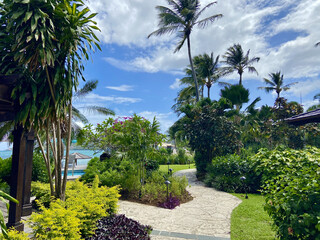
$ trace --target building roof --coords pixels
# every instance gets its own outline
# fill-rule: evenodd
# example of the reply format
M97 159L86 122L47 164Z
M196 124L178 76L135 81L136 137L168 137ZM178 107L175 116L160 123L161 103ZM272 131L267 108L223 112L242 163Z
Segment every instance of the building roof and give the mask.
M284 120L287 122L287 123L298 126L303 125L309 123L319 123L320 121L320 109L317 109L315 110L297 115L291 117Z

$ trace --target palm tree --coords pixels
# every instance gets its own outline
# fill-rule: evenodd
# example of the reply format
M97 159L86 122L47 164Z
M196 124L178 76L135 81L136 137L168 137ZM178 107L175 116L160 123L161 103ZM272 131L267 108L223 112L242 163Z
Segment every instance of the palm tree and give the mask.
M159 36L165 34L170 34L175 32L179 32L180 41L174 52L179 51L187 40L188 55L195 87L196 93L196 101L199 101L198 83L192 60L191 52L190 35L193 27L196 26L203 28L209 24L217 19L222 17L222 14L216 14L201 20L198 20L203 11L217 2L212 2L206 5L204 8L200 9L200 5L199 0L166 0L171 8L163 6L157 6L156 8L159 12L159 29L149 34L148 38L154 35Z
M271 73L269 74L270 78L270 80L266 78L264 78L264 82L269 86L263 87L259 87L259 89L263 89L267 92L275 91L277 94L277 98L278 100L280 98L280 94L282 91L286 91L290 89L290 87L297 83L297 82L292 83L285 85L284 86L283 75L279 70L279 72Z
M240 85L231 85L230 87L226 87L223 89L221 89L221 97L223 97L231 101L232 105L237 107L235 108L239 111L243 104L249 102L249 90L244 88L243 86L239 84Z
M248 50L246 54L244 54L243 50L240 44L234 44L233 46L229 47L227 51L223 57L225 60L221 62L226 63L227 67L224 67L225 73L232 73L236 70L240 77L239 81L239 85L242 85L242 75L245 69L248 69L249 72L253 72L257 74L258 74L257 70L251 65L256 62L257 62L261 59L258 57L249 58L250 49Z
M196 56L193 60L194 62L197 73L203 78L205 79L205 84L207 88L208 92L208 98L210 98L210 89L214 82L215 83L219 79L220 75L220 69L218 68L219 56L219 54L214 60L213 53L211 53L210 57L209 55L205 53L206 54Z

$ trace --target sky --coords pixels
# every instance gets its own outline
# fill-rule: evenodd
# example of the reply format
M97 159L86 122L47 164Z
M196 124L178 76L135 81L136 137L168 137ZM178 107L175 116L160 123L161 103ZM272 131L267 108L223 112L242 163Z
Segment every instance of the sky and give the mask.
M154 116L159 121L163 134L179 118L171 109L178 92L183 86L179 86L179 80L185 76L183 71L189 64L186 45L177 53L173 52L179 40L176 34L147 38L150 33L158 29L158 17L155 7L159 5L168 6L166 0L89 0L85 2L92 12L99 13L95 18L101 31L97 33L102 51L98 50L91 54L91 60L85 63L84 77L88 80L99 80L98 88L86 97L74 102L75 106L86 115L93 125L103 121L107 117L86 111L84 106L93 105L103 106L115 111L117 116L129 116L134 113L152 120ZM262 78L269 78L268 73L280 71L284 76L284 80L286 84L297 82L290 90L281 94L290 101L296 101L303 104L305 109L318 102L313 100L313 96L320 92L320 47L314 47L315 43L320 42L320 0L218 0L216 4L209 8L203 13L202 18L217 14L223 14L223 17L203 29L194 28L191 34L191 47L193 56L205 53L222 56L230 46L239 42L245 52L250 49L250 57L260 57L260 62L254 65L259 75L245 72L243 76L243 85L250 90L250 101L259 96L263 99L256 106L268 105L273 106L277 94L266 93L257 87L265 86ZM211 90L211 97L215 100L219 99L221 86L213 86ZM220 80L236 84L239 78L236 73ZM202 7L212 1L206 0L199 0Z

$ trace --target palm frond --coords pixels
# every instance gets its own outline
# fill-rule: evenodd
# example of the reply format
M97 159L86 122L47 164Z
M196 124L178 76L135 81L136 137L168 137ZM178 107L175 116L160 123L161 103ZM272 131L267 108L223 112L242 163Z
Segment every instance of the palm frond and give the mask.
M313 99L316 100L316 99L320 100L320 93L319 93L315 95Z
M197 25L201 28L205 28L210 22L213 22L218 19L223 17L223 15L221 14L216 14L218 15L214 15L201 20L195 23Z
M104 107L98 106L90 106L85 108L87 109L87 110L91 112L97 112L104 115L115 115L115 112L114 111Z
M266 78L263 78L264 82L269 85L274 87L275 86L277 85L272 81Z
M79 97L83 97L94 90L95 89L96 89L98 84L98 80L90 80L92 81L87 81L85 85L79 90L76 93L75 91L74 97L79 98Z
M248 71L254 73L256 73L258 76L258 73L256 69L254 69L256 68L252 66L248 66Z
M273 92L272 91L277 89L274 87L258 87L258 89L260 89L264 90L269 93L269 92Z
M2 122L0 125L0 139L1 141L5 139L3 138L10 136L8 135L12 134L12 133L14 126L14 122L12 121L8 121L6 122Z
M178 26L169 26L167 27L163 27L149 34L147 38L149 38L154 35L156 36L160 36L166 34L171 34L179 30L180 27Z
M290 87L298 83L299 82L294 82L289 84L288 84L284 86L283 87L284 92L285 91L287 90L291 88ZM286 88L286 90L285 89L284 88Z
M233 84L230 83L219 81L218 80L218 85L222 87L229 87Z
M181 40L178 44L178 45L174 51L174 53L178 52L182 47L184 45L185 41L187 38L188 37L184 34L183 38Z
M249 109L254 109L256 104L260 101L262 100L260 99L262 98L258 97L255 99L254 100L246 109L246 111L251 110Z
M208 4L204 7L195 15L195 19L197 20L206 9L217 3L216 1L214 2L212 2Z
M72 107L72 117L75 119L79 120L83 123L87 124L88 123L88 119L76 108L73 105Z

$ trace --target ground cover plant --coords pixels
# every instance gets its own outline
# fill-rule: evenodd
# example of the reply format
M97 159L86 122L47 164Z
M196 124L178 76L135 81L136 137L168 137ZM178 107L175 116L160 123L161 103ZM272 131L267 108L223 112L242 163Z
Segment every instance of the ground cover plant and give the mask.
M265 200L263 196L259 194L249 194L247 199L245 199L245 194L232 194L243 201L233 210L231 217L231 240L275 240L276 232L272 230L272 220L264 210L264 206Z
M150 239L149 235L153 229L149 226L142 225L136 221L128 218L124 215L112 215L101 219L97 223L97 228L96 226L95 234L89 238L86 239L91 240L96 240L100 239L109 240L128 240L126 239L135 240L148 240Z

